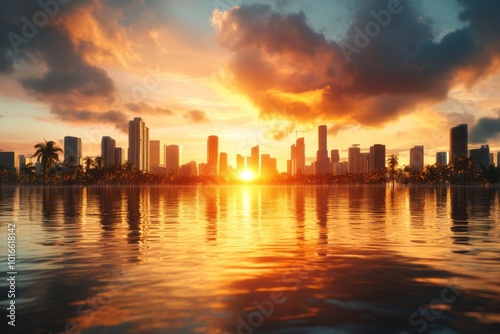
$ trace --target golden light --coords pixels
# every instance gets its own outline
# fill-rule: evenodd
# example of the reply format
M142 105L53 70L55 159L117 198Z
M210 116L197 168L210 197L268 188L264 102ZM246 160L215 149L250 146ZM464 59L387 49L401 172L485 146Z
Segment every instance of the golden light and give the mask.
M248 182L253 180L254 178L255 180L255 176L252 172L248 171L245 171L241 173L240 176L239 176L242 181Z

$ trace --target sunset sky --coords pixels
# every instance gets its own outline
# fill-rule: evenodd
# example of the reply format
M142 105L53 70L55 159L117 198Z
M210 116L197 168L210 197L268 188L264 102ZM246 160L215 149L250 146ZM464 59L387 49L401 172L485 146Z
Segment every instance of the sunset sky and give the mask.
M0 150L29 154L34 152L33 145L45 139L62 143L63 136L82 137L84 155L99 155L101 136L112 136L123 149L128 147L127 124L134 117L142 117L150 129L150 138L182 146L181 163L206 161L206 137L218 134L220 151L227 152L234 166L236 154L250 155L250 147L260 145L260 151L278 158L278 168L283 172L296 136L305 137L307 157L314 158L317 148L317 124L329 125L328 149L341 149L341 159L347 159L347 147L360 143L363 152L376 143L386 144L388 154L399 153L403 163L408 163L409 149L416 145L425 145L426 163L434 163L436 151L448 151L450 127L464 122L470 125L469 149L488 143L492 152L500 151L500 1L494 0L400 0L313 0L309 1L183 0L58 0L47 0L49 15L41 14L43 9L36 1L8 0L0 2ZM364 31L368 24L370 35L360 46L359 30ZM34 32L24 26L35 21L40 27ZM379 19L387 19L382 26L374 17L380 14Z

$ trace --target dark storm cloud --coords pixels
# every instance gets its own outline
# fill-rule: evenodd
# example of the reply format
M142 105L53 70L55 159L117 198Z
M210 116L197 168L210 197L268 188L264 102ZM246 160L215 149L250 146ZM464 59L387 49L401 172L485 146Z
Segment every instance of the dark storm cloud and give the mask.
M461 19L468 23L466 27L450 32L440 40L436 40L431 22L426 21L413 1L375 0L358 2L353 11L352 22L343 41L331 41L311 28L304 13L284 13L265 5L243 5L224 13L215 13L213 21L218 30L218 41L234 54L228 69L233 73L229 84L243 92L259 107L261 116L265 118L286 118L305 123L326 120L342 124L359 124L367 126L380 126L411 111L418 105L435 103L446 99L450 89L458 80L471 85L486 73L495 70L494 65L500 54L500 43L497 35L500 30L500 1L485 1L461 0ZM371 27L371 36L365 31Z
M114 124L116 128L120 130L125 132L127 131L128 117L126 114L118 110L97 111L70 109L52 108L51 111L52 113L57 115L63 120L67 122L82 123L107 123Z
M126 107L130 110L137 113L144 113L154 115L172 115L174 114L170 109L153 106L148 103L144 102L139 102L141 103L128 103L127 102Z
M199 110L190 110L183 115L186 120L190 123L194 124L205 123L209 123L210 121L206 113L206 112Z
M98 22L103 35L112 35L120 24L129 26L133 24L157 24L158 15L154 9L160 7L162 2L137 0L123 1L101 0L86 0L70 1L66 4L60 4L56 0L32 1L0 1L0 74L13 73L16 63L21 67L28 63L45 69L44 73L22 77L18 80L27 93L35 97L41 102L49 106L51 112L66 122L111 123L122 130L127 118L123 112L116 110L102 111L112 109L116 92L114 82L105 70L92 62L92 55L110 53L90 40L82 40L73 36L73 32L81 28L71 19L77 17ZM169 113L159 108L157 112ZM117 17L123 21L117 24Z
M12 72L14 64L18 62L21 67L27 63L45 67L45 73L20 78L20 84L28 93L35 97L41 102L48 105L52 113L58 116L62 121L73 122L110 123L115 124L117 128L122 128L121 122L127 121L123 112L113 110L101 112L97 110L88 110L89 105L109 104L113 102L115 91L114 83L105 70L89 63L85 56L85 50L93 46L84 41L77 45L71 38L71 29L76 28L66 24L64 20L67 16L84 11L89 11L98 2L92 0L72 1L62 5L55 1L43 1L47 6L42 6L36 1L5 1L0 4L0 30L1 35L0 46L0 72L7 73Z
M469 137L471 143L478 144L484 144L488 142L488 140L494 139L500 135L500 110L497 110L499 117L496 118L492 117L488 117L480 118L471 130Z

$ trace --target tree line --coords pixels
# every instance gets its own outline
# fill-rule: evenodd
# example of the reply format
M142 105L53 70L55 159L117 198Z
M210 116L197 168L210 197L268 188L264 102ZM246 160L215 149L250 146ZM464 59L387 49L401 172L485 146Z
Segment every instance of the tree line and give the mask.
M171 184L231 184L244 182L235 175L215 176L201 176L189 177L174 175L174 173L156 173L137 170L135 165L129 163L106 166L102 157L84 157L82 165L73 157L61 162L58 155L64 151L52 141L44 141L33 146L36 150L33 156L42 167L42 173L36 173L35 165L31 163L21 166L18 172L14 172L4 166L0 166L0 184L14 184L73 185L121 185L133 184L146 185ZM452 160L450 164L444 166L439 163L431 165L426 165L422 171L414 169L409 166L400 166L398 155L390 155L387 160L387 165L385 169L371 171L367 173L334 175L296 175L292 176L286 173L256 179L253 183L262 184L383 184L387 183L414 184L471 183L494 184L500 182L500 168L493 165L483 166L477 171L471 158L460 158Z

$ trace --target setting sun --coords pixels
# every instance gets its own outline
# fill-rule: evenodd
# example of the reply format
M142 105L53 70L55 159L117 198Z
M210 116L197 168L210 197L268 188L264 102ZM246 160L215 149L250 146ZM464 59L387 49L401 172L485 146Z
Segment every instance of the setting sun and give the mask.
M247 182L251 181L255 179L255 174L249 171L245 171L240 174L240 179L243 181Z

